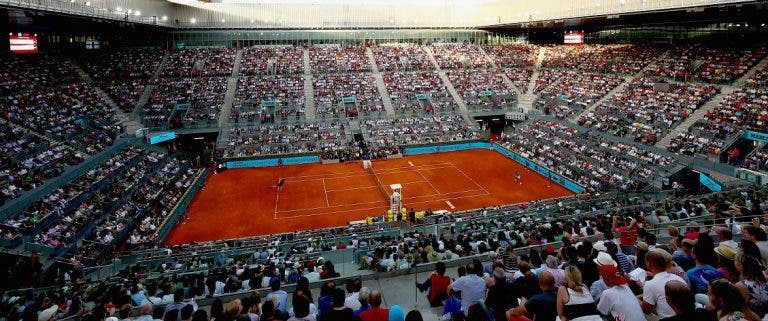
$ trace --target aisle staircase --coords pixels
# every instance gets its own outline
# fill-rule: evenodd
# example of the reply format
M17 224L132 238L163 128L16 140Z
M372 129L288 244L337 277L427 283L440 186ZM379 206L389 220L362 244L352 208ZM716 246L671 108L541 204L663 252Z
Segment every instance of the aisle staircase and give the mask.
M745 85L747 80L751 77L757 72L761 70L762 70L768 66L768 56L767 54L764 58L749 70L741 77L734 82L733 86L742 87Z
M303 57L302 61L303 63L304 75L310 75L312 74L311 65L311 61L309 51L308 49L304 49L303 52Z
M374 75L376 86L381 97L386 111L386 114L390 116L395 115L395 110L390 96L387 91L385 82L384 82L382 74L377 71Z
M666 150L669 146L672 140L677 137L682 133L687 132L690 127L697 121L705 116L709 112L715 109L724 99L727 96L738 90L738 87L730 86L721 86L721 93L715 96L700 108L695 111L681 123L670 131L662 138L657 142L656 146Z
M446 71L441 70L437 72L440 78L441 78L447 89L459 107L459 109L463 114L467 114L469 112L465 102L455 89L446 74Z
M221 110L219 114L218 125L220 128L225 126L229 121L232 110L239 77L238 77L242 59L243 51L242 49L238 49L233 67L232 74L228 77L227 82L227 87L224 99Z
M313 122L316 118L316 108L314 95L313 84L313 76L310 74L305 74L304 81L305 113L305 117L308 122Z
M527 88L525 92L519 95L518 106L522 108L526 111L531 109L535 109L533 104L536 99L536 95L534 93L535 85L540 75L541 66L545 56L546 48L540 46L539 50L534 68L534 71L531 77Z
M434 55L431 49L431 48L425 46L424 49L425 53L426 52L429 59L432 63L436 70L441 70L439 64L434 57Z
M374 55L371 49L370 48L366 48L365 53L369 61L370 66L372 71L375 73L379 73L380 71L378 68Z
M118 119L125 127L125 134L132 135L138 129L142 128L140 122L129 113L124 112L108 94L101 88L95 84L92 87L103 101L107 104ZM76 62L73 67L86 84L92 84L93 80L91 76L84 71Z
M581 117L588 114L588 113L592 112L599 106L612 97L616 94L623 91L631 82L634 76L625 76L623 82L607 93L602 97L586 108L580 113L572 115L569 119L572 121L577 121Z

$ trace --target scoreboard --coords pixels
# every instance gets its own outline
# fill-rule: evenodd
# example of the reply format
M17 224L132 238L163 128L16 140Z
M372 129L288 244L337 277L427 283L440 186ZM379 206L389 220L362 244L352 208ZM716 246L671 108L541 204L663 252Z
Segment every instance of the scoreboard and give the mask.
M38 43L37 34L17 33L10 33L9 38L10 52L17 54L34 54L38 53Z

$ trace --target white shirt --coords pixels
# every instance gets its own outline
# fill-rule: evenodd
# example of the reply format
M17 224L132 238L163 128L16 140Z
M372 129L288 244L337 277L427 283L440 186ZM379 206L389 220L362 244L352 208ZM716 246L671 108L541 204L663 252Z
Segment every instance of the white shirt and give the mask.
M640 306L630 288L626 285L618 285L605 290L601 295L597 307L598 311L604 315L609 315L613 317L617 320L626 321L645 321L646 318Z
M454 291L461 291L462 300L461 298L462 311L466 314L468 314L468 308L472 305L481 302L485 299L485 294L486 288L484 280L475 274L469 274L459 278L450 285Z
M359 292L354 292L345 299L344 306L349 308L353 310L353 311L356 310L360 309L361 305L360 301L359 300Z
M657 274L650 280L645 283L644 288L643 299L645 302L655 306L656 313L660 319L671 317L676 314L666 301L665 292L665 286L668 281L678 281L685 284L685 281L679 276L666 272L662 272Z

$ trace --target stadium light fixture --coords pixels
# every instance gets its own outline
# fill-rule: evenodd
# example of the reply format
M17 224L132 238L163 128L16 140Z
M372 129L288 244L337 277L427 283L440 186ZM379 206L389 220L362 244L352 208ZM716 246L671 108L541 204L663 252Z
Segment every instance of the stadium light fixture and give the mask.
M256 21L254 19L250 19L250 23L252 24Z
M191 24L196 24L196 18L191 18L190 21Z
M137 10L134 12L135 17L136 16L140 16L141 15L141 11Z
M91 2L90 1L86 1L88 2L85 2L86 7L87 6L91 6Z
M76 1L74 0L70 0L70 3L74 3Z
M161 21L167 21L168 19L168 17L164 15L161 19L163 20Z
M227 21L225 19L221 19L221 22L224 23Z

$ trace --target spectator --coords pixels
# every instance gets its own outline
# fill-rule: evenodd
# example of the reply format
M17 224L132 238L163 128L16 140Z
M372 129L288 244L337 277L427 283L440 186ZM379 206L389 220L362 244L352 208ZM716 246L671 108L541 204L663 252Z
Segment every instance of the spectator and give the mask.
M401 307L397 305L393 305L389 310L388 321L404 321L405 316L404 312Z
M406 321L423 321L423 318L421 313L417 310L412 310L406 315L405 320Z
M371 305L369 303L369 299L371 291L366 287L362 287L359 292L359 299L361 304L359 309L355 310L353 313L356 319L359 319L360 315L361 312L370 310L371 309Z
M448 286L448 291L461 292L461 297L462 311L466 316L469 306L481 302L485 299L485 291L486 289L485 282L482 278L483 272L482 264L477 260L473 260L473 262L467 265L467 275L459 278Z
M360 321L387 321L389 316L389 309L381 308L382 299L379 291L373 289L369 297L369 302L371 306L371 310L360 312Z
M685 283L683 279L666 271L671 265L671 256L658 250L647 252L645 259L648 273L654 277L650 280L645 282L643 288L643 292L640 304L645 313L656 313L660 319L671 317L676 314L665 299L665 285L671 281L677 281Z
M582 278L581 273L575 265L569 265L565 270L566 286L559 287L557 297L557 310L560 320L570 320L599 321L601 320L596 308L595 303L586 286L582 282Z
M686 274L691 284L691 289L696 293L706 293L709 283L714 280L718 279L722 277L713 266L706 264L703 261L705 257L709 256L708 252L712 251L712 247L708 248L702 244L694 245L693 256L696 266L686 272Z
M310 313L309 301L306 297L302 296L295 296L293 302L293 306L294 316L290 317L287 321L316 321L315 315ZM350 319L338 319L341 320L352 320Z
M616 320L627 321L642 321L646 320L645 316L639 303L635 297L632 291L627 284L629 280L627 276L617 268L615 262L611 264L600 265L598 268L603 281L608 289L603 292L597 305L597 310L602 314L611 317Z
M768 313L768 282L764 273L764 266L756 257L742 253L738 253L735 257L735 266L741 277L741 281L735 284L736 288L746 300L750 308L757 313L762 314Z
M345 300L344 306L349 308L353 310L357 310L361 308L361 303L359 299L359 292L362 287L362 280L358 277L356 278L347 280L346 286L348 294Z
M509 321L524 320L521 316L529 316L533 320L554 320L558 315L557 311L558 299L555 286L555 277L548 271L543 271L539 278L540 287L543 293L532 297L522 305L507 311L507 317Z
M420 292L424 292L426 288L429 289L428 295L428 299L432 307L442 306L444 301L448 296L447 292L448 290L448 286L451 282L450 277L444 275L446 270L445 262L436 262L436 271L432 273L424 283L418 283L416 285Z
M288 313L287 300L288 296L287 292L281 289L281 285L279 279L278 280L272 281L270 285L271 291L265 298L266 301L276 300L278 303L276 309L284 313Z
M749 308L747 303L743 296L738 291L735 286L723 279L712 283L709 288L708 292L709 304L717 313L718 320L735 321L760 321L761 319L758 315Z
M504 270L498 267L496 267L493 272L493 285L488 290L487 297L485 300L485 304L488 309L492 310L496 321L506 321L506 311L517 306L518 305L515 297L514 288L507 281L506 274Z
M207 312L203 309L199 309L193 313L192 317L192 321L210 321L210 319ZM260 321L257 319L255 320L251 319L251 321Z
M613 216L612 230L620 234L620 244L621 250L624 254L629 255L635 254L635 246L637 242L638 236L637 231L638 227L638 223L636 219L632 218L627 225L625 221L624 223L626 225L619 227L619 216Z
M675 315L667 318L662 319L659 321L685 321L690 320L713 321L717 320L715 313L703 308L696 308L695 293L689 289L686 284L678 281L670 281L665 286L665 290L666 300L675 313Z

